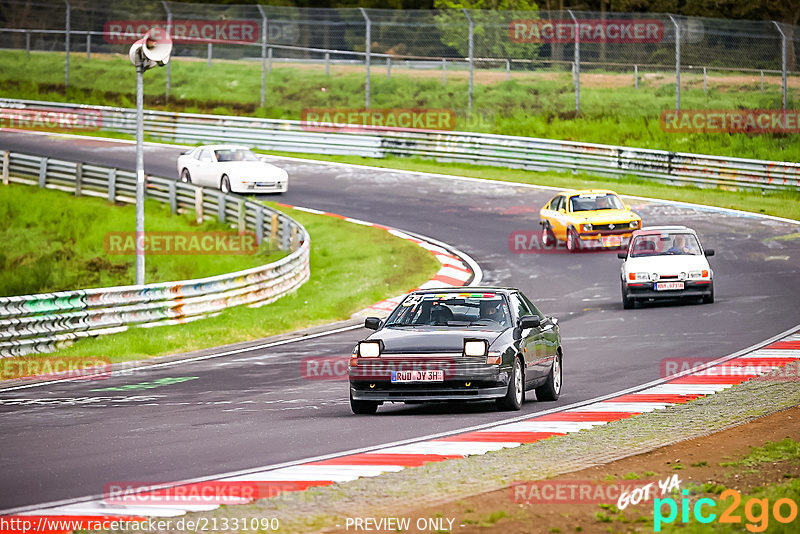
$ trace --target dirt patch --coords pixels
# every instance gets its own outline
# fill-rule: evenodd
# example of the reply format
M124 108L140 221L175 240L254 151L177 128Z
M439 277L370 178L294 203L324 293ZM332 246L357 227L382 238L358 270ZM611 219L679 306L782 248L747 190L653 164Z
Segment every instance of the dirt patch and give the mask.
M528 484L524 492L511 487L452 502L442 506L418 509L405 516L412 517L412 526L416 518L455 518L451 532L462 534L495 532L499 533L594 532L652 532L653 507L651 500L647 505L629 506L620 514L610 507L617 504L613 498L603 503L570 498L570 486L593 484L597 487L640 485L650 481L661 480L677 475L682 489L700 486L705 484L739 490L743 495L765 485L785 482L789 479L800 477L800 462L788 460L759 464L758 469L719 465L744 458L753 447L759 447L769 442L777 442L789 437L796 441L800 440L800 406L719 433L687 441L621 460L538 482L548 484L549 491L531 491ZM558 494L556 488L562 488L562 498L554 498L549 502L523 502ZM617 497L617 492L607 491L603 495Z

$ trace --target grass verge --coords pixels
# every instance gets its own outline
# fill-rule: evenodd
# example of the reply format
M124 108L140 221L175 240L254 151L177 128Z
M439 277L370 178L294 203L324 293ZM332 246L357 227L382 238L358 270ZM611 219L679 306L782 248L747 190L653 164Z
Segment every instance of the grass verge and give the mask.
M135 206L126 204L111 204L100 198L70 196L64 192L27 186L12 185L0 187L0 272L0 295L8 296L121 285L135 284L135 254L118 254L123 251L110 238L118 238L120 246L135 236ZM251 254L149 254L146 258L146 282L151 283L200 278L256 267L285 256L284 252L273 250L265 243ZM149 200L145 204L145 232L167 232L172 236L181 233L184 237L203 236L202 232L231 232L230 226L213 220L197 225L193 211L172 216L168 205Z
M261 308L237 307L228 309L216 316L183 325L143 329L134 328L119 334L83 340L56 352L38 356L44 358L93 355L114 362L137 360L171 353L184 352L255 339L348 318L356 311L388 297L402 293L421 284L435 274L440 265L426 250L410 242L397 238L382 230L353 224L334 218L291 210L284 210L305 226L311 236L311 278L295 292Z

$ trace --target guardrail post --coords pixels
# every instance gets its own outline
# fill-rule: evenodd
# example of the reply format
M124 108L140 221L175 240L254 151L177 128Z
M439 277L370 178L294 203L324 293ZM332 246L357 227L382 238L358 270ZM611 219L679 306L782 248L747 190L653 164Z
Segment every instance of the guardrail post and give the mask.
M580 50L579 27L578 21L571 10L567 10L575 24L575 39L574 52L575 98L575 108L576 114L580 112Z
M760 72L760 83L761 81L760 90L761 94L763 94L764 90L764 72L762 69Z
M82 196L82 190L83 168L83 163L81 162L76 163L75 180L75 191L74 193L76 197Z
M238 204L237 221L238 235L244 235L246 228L246 217L245 204L244 200L240 199Z
M30 48L31 50L30 41L30 31L26 30L25 32L26 52L26 58L30 58Z
M168 197L170 209L171 214L177 214L178 210L177 199L177 183L171 180L168 184Z
M391 78L391 58L387 56L386 60L387 76L387 80L390 80Z
M273 48L269 46L267 53L267 74L271 74L272 66L273 52Z
M634 66L635 89L636 90L638 90L639 83L638 66L636 63Z
M40 160L39 179L39 187L43 189L46 185L46 174L47 170L48 158L44 157Z
M676 83L676 111L680 111L680 42L681 36L680 27L678 23L672 15L668 15L673 23L675 30L675 61Z
M195 187L195 201L196 221L198 224L202 224L204 219L203 214L203 189L199 187Z
M264 232L263 226L264 222L263 217L263 208L259 206L256 209L256 241L259 246L263 241L263 236Z
M107 178L108 184L108 202L114 203L116 199L116 180L117 170L118 169L114 168L109 169Z
M71 7L68 0L64 0L66 5L65 32L65 88L69 86L70 68L70 45L71 23Z
M366 74L365 89L365 108L370 109L370 71L371 49L371 21L363 8L359 7L359 8L365 21L365 28L366 32L365 41L365 70Z
M10 155L10 151L3 151L3 161L2 180L4 185L9 185L9 173Z
M468 12L465 8L461 8L467 18L469 26L468 31L468 54L469 72L468 95L468 110L472 110L474 74L474 23Z
M87 31L86 38L86 52L87 62L90 61L91 57L91 32Z
M510 64L510 60L506 59L505 61L506 65L506 80L510 80L511 79Z
M324 58L325 62L325 75L326 77L330 75L330 54L329 52L325 52Z
M226 212L225 212L227 201L227 195L220 192L217 197L218 211L218 218L219 222L224 223L226 219Z
M446 84L446 79L447 77L446 72L447 66L446 62L446 58L442 58L442 85L445 86Z
M703 86L704 96L707 92L707 68L705 67L703 67Z
M282 228L282 235L280 247L281 250L288 250L290 246L290 238L289 223L287 220L283 220L281 224Z
M293 252L297 250L298 246L298 230L297 226L293 225L292 224L291 231L291 251Z
M210 68L212 64L213 45L210 41L207 45L207 67Z
M271 217L271 223L270 240L272 244L276 244L277 242L279 227L279 218L277 213L273 213Z
M266 81L266 50L268 34L268 20L262 6L258 4L256 4L262 19L262 26L261 30L262 34L261 45L261 82L260 105L263 109L265 105Z

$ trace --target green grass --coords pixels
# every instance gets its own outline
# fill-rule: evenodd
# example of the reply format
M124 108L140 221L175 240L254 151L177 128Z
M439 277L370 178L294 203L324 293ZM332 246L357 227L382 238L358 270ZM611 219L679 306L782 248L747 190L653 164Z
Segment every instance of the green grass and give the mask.
M397 158L393 157L378 159L349 156L322 155L276 152L270 154L346 163L374 166L382 168L434 173L564 188L610 188L621 194L710 205L800 220L800 192L784 190L764 193L747 191L733 191L718 189L704 189L691 186L674 186L631 177L617 178L607 178L580 174L541 172L457 163L444 163L416 158Z
M639 91L628 85L614 88L594 86L586 80L581 89L581 115L574 113L574 92L569 74L552 72L526 73L516 80L482 83L479 70L475 87L473 112L467 113L467 81L462 77L451 79L442 87L439 77L395 71L390 81L377 69L371 80L371 106L377 108L451 108L459 114L456 129L741 157L793 161L800 161L800 145L793 134L705 134L665 133L658 122L661 111L674 109L674 86L668 83L641 83ZM267 107L259 108L261 67L258 62L217 61L209 68L204 61L177 59L172 62L171 95L168 103L164 99L166 69L152 69L145 77L146 106L178 111L257 116L282 119L300 119L303 108L363 108L365 74L348 69L325 77L322 68L300 68L289 65L276 65L268 78ZM70 56L71 81L69 88L64 87L63 53L36 52L26 58L24 51L1 51L0 56L0 90L5 97L134 107L135 75L126 55L96 55L89 61L77 53ZM772 82L761 95L758 85L710 78L710 91L705 95L694 76L686 74L687 84L682 90L682 109L781 109L781 88ZM790 87L787 108L798 107L797 89Z
M311 236L311 278L295 292L261 308L237 307L226 310L217 316L178 326L160 327L145 330L134 328L122 333L79 341L73 345L42 357L99 355L113 362L136 360L164 354L188 351L261 338L310 326L349 318L353 313L385 298L406 292L429 279L441 267L431 254L417 245L397 238L382 230L353 224L334 218L291 210L285 211L305 226Z
M722 466L739 467L755 467L762 463L775 462L787 460L800 460L800 442L795 441L788 437L783 440L778 442L770 442L761 447L752 447L750 453L745 457L739 461L723 463Z
M108 254L105 238L108 233L135 232L135 207L131 205L113 205L102 199L90 197L75 197L63 192L27 186L0 186L0 272L0 295L5 296L131 284L135 283L135 255ZM146 257L146 282L151 283L198 278L242 270L274 261L286 254L279 251L270 252L266 242L256 254L175 255L151 254ZM145 204L146 232L231 232L231 228L216 221L207 221L198 226L191 211L183 215L171 215L168 205L148 200Z

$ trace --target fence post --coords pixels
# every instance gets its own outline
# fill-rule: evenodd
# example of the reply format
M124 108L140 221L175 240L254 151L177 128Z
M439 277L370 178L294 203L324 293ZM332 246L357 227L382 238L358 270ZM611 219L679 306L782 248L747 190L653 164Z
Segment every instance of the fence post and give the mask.
M279 218L277 213L273 213L271 218L270 239L271 244L275 244L277 242L279 227Z
M574 47L575 91L575 108L576 114L580 112L580 51L579 28L579 24L577 19L571 10L567 10L575 24L575 43Z
M171 214L177 214L178 210L177 199L177 182L171 181L168 184L168 195L169 203Z
M44 157L40 160L39 179L39 184L38 184L40 188L44 188L46 185L46 174L47 170L48 158Z
M116 199L116 180L117 168L111 168L108 172L108 200L110 203L114 203Z
M91 32L87 31L86 40L86 52L87 62L90 61L91 57Z
M762 95L764 91L764 72L762 69L760 72L760 78L761 84L760 91Z
M82 196L82 190L83 168L83 162L76 162L75 185L75 191L74 193L76 197Z
M6 150L7 151L3 151L3 162L2 181L4 185L9 185L9 172L10 156L10 152Z
M290 236L291 242L290 246L292 252L296 251L298 247L298 229L296 225L292 225L291 228L291 238Z
M638 64L635 64L634 67L635 86L635 90L638 90L639 81L638 70Z
M237 221L238 235L244 235L246 228L246 220L245 201L240 199L238 205Z
M675 56L676 88L676 111L680 111L680 45L681 33L679 24L672 15L668 15L673 23L675 30Z
M262 35L261 44L261 82L260 105L263 109L265 105L266 79L266 52L268 32L268 21L262 6L259 4L255 5L258 9L262 19L262 24L261 31Z
M326 77L330 75L330 54L329 52L325 52L324 61L325 59L325 75Z
M25 33L26 49L26 58L30 58L30 31L26 29Z
M267 52L267 74L271 74L272 66L273 53L273 49L272 47L268 47Z
M387 80L391 80L391 58L387 56L386 60L387 76Z
M371 49L371 22L364 8L360 7L359 8L365 21L366 34L365 39L366 50L365 48L365 69L366 73L365 92L365 106L368 110L370 107L370 71Z
M171 70L172 60L166 64L166 76L165 97L165 101L168 101L171 87ZM162 5L166 12L167 16L167 32L171 37L172 33L172 13L165 0L162 0Z
M220 223L224 223L226 219L226 209L227 197L228 196L221 192L217 195L218 215L218 219Z
M195 202L196 220L197 224L202 224L204 219L203 215L203 189L200 187L195 187Z
M445 86L446 84L446 70L447 68L446 63L446 59L442 57L442 85Z
M70 70L70 45L71 23L71 6L68 0L64 0L66 5L65 34L65 88L69 86Z
M212 62L213 45L210 41L207 45L207 67L211 68Z
M707 92L707 68L705 67L703 67L703 86L704 96Z
M784 129L786 126L786 117L785 115L787 103L787 37L779 23L772 21L778 30L782 38L781 63L782 61L782 109L784 113L783 119L784 121Z
M474 59L474 24L468 12L465 8L461 8L467 18L469 24L468 33L468 53L469 73L468 96L468 110L472 110L473 92Z
M256 241L259 246L263 241L264 227L263 229L264 222L263 217L263 213L264 209L259 206L256 209Z

